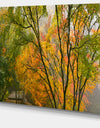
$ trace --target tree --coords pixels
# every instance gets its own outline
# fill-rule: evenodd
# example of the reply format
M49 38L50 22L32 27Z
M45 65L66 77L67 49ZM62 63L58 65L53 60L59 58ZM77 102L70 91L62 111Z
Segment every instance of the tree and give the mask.
M44 106L63 109L71 110L84 111L85 107L89 102L86 96L87 91L91 91L95 86L98 78L99 70L99 65L97 62L100 56L99 45L100 36L99 15L100 11L98 5L83 5L55 5L55 11L53 17L49 16L47 10L47 6L21 7L14 7L6 8L6 14L7 22L9 25L7 34L9 34L9 38L7 35L6 45L8 41L10 42L7 48L7 53L9 60L9 65L11 69L10 73L17 91L19 87L20 88L25 91L27 98L31 97L30 102L35 105ZM43 27L41 23L44 22L45 26Z

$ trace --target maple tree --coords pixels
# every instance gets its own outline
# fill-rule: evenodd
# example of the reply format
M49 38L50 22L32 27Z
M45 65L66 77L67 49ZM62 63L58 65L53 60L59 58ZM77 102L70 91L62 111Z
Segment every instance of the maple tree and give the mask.
M7 31L2 33L2 40L4 36L3 34L6 34L6 40L3 40L3 44L5 42L2 47L2 53L0 53L0 57L5 56L9 63L9 67L5 66L9 73L7 76L7 79L10 73L9 81L9 90L11 87L11 82L15 87L16 92L20 89L24 91L27 98L30 103L34 105L50 107L70 110L83 111L89 103L87 97L88 91L91 92L95 88L98 81L99 74L99 70L100 46L100 18L99 20L100 12L99 5L96 4L92 5L78 5L55 5L53 14L48 14L48 7L44 6L13 7L9 7L4 9L4 13L2 14L5 19L5 23L1 25L1 29ZM2 82L4 76L0 80Z

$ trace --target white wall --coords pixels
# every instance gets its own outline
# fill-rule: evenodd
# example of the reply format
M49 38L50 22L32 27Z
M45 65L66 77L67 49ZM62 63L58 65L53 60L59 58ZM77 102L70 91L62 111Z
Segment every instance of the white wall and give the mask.
M86 113L82 113L66 111L62 110L57 110L45 108L34 107L32 106L19 105L4 103L0 103L0 128L99 128L100 126L100 117L99 115L95 115Z
M60 110L56 110L52 109L42 108L30 106L19 105L3 103L0 103L0 128L99 128L100 126L100 116L98 115L89 114L85 113L79 113L66 111ZM27 5L46 4L50 5L55 4L61 4L74 3L78 4L79 3L92 3L97 2L95 3L100 3L100 0L62 0L0 0L0 6L16 6Z
M40 5L44 4L48 5L59 4L65 4L69 3L73 4L73 3L77 4L82 3L100 3L100 0L0 0L0 6L10 6L8 5L13 6L14 4L14 6L29 5Z

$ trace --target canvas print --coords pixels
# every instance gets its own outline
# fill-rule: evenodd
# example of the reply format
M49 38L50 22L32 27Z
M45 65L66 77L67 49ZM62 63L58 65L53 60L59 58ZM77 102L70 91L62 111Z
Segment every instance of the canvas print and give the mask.
M44 107L60 109L75 111L100 113L100 49L100 4L75 4L69 5L57 5L31 6L9 7L1 7L0 10L0 101L5 102L37 106Z

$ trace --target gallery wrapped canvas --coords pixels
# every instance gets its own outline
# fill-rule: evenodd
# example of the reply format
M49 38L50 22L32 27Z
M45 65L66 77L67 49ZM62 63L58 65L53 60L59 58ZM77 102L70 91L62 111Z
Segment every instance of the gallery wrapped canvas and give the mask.
M83 111L91 112L100 113L100 87L99 83L100 71L100 4L71 4L69 5L46 5L36 6L4 7L0 8L0 101L12 103L30 105L60 109L75 111Z

